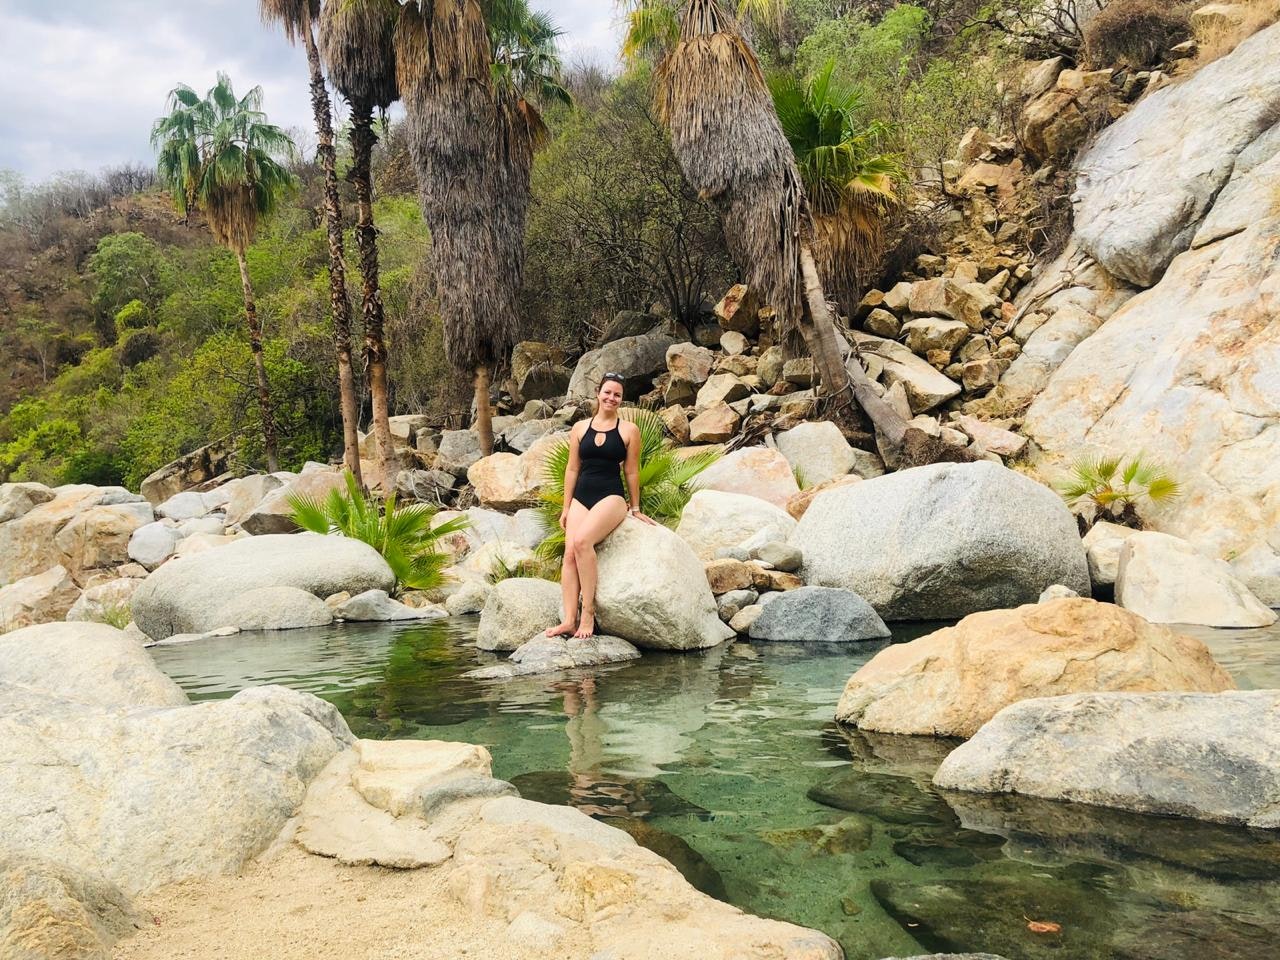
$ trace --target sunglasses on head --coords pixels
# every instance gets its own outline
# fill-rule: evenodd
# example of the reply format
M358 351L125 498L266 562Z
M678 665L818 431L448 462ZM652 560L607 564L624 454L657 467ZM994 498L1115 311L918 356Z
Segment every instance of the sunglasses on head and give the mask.
M609 372L603 375L601 379L602 384L607 381L611 381L623 385L623 378L619 373Z

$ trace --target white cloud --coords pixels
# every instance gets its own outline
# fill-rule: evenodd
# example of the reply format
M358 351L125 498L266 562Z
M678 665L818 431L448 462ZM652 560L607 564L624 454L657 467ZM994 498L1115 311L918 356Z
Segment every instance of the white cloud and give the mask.
M150 163L153 157L148 141L150 125L164 110L166 96L175 84L182 81L202 91L213 84L217 70L228 72L240 93L257 84L264 88L264 108L273 122L285 127L311 128L305 56L276 30L261 25L256 0L106 0L6 0L0 10L0 146L0 168L12 168L35 180L62 170L90 170L127 161ZM562 42L566 61L585 60L607 65L615 60L618 33L615 6L608 0L548 0L536 5L547 9L566 33Z

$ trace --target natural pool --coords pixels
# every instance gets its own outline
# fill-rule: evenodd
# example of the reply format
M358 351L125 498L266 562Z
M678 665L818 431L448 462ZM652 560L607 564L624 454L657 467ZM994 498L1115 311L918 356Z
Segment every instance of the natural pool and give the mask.
M457 739L484 744L493 751L495 775L512 781L531 799L573 804L622 826L677 864L696 885L749 911L822 929L841 942L850 960L865 960L935 951L987 950L1014 960L1215 960L1280 958L1280 835L1041 801L937 793L928 781L951 743L932 739L867 735L838 728L830 719L846 678L879 648L873 645L815 647L737 642L700 654L648 654L638 663L559 677L483 683L461 679L462 672L494 658L474 650L475 617L415 626L347 625L268 636L250 634L152 650L156 659L195 699L225 697L250 684L282 683L317 694L338 706L358 737ZM1280 628L1263 631L1196 631L1244 687L1280 687ZM1061 933L1032 934L1032 920L1059 923ZM931 629L922 624L894 636L903 641Z

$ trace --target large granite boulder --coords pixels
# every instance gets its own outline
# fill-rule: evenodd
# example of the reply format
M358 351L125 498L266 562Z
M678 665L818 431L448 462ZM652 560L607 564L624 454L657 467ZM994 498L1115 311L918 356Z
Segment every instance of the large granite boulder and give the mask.
M735 635L720 619L700 561L685 541L667 528L628 517L597 548L599 583L597 593L597 629L602 633L618 636L641 648L683 650L711 647Z
M808 586L785 592L765 606L762 614L753 621L748 631L751 638L757 640L800 642L845 642L887 638L892 635L881 618L867 602L851 591L835 588Z
M1026 700L1002 710L969 741L948 755L933 780L940 787L976 792L1017 793L1156 814L1275 829L1280 825L1280 690L1215 693L1091 693Z
M225 486L232 487L225 505L225 522L228 527L237 524L247 516L272 492L285 485L286 479L279 475L267 474L255 474L235 481Z
M1198 624L1221 627L1263 627L1276 622L1277 614L1257 599L1242 582L1235 577L1226 562L1202 556L1186 541L1163 533L1138 532L1124 540L1120 552L1115 586L1116 602L1153 622Z
M478 649L496 651L514 651L533 635L559 623L563 614L560 584L535 578L507 578L494 585L484 602L476 639Z
M999 710L1020 700L1087 691L1189 691L1214 692L1233 689L1235 684L1200 641L1171 632L1113 605L1082 598L1064 598L1012 609L973 614L955 625L910 642L885 648L851 676L836 708L837 721L884 733L970 737Z
M56 541L56 536L79 513L99 503L102 497L102 489L89 485L68 485L52 489L53 498L27 506L23 503L10 508L18 514L13 519L0 523L0 584L8 584L59 565L68 566L66 557Z
M16 685L31 694L107 709L182 706L189 700L174 682L156 667L149 653L128 633L102 623L66 622L35 625L0 636L0 685Z
M652 333L643 335L624 337L587 352L579 359L569 383L568 395L571 400L594 399L604 372L615 372L622 376L625 396L635 397L649 391L654 377L666 370L666 352L674 341L663 333Z
M767 501L785 509L788 500L800 490L790 464L778 450L762 446L740 448L722 457L698 475L696 485L700 489L746 494Z
M24 685L0 682L0 759L8 781L23 788L0 791L0 836L6 852L44 857L118 884L127 893L137 893L171 881L235 871L267 847L299 806L310 780L353 738L335 708L313 696L277 686L244 690L229 700L120 713L110 708L41 694Z
M777 446L807 487L812 486L849 474L856 464L856 454L835 423L823 420L804 423L776 435Z
M758 535L763 541L787 540L796 525L795 520L784 510L773 503L751 495L708 489L696 491L683 510L676 532L694 551L701 561L713 560L721 549L735 547Z
M63 566L55 565L47 570L24 578L0 588L0 632L63 619L81 597L81 591Z
M1142 286L1153 286L1173 258L1191 245L1197 226L1232 175L1236 158L1273 125L1280 107L1280 60L1274 54L1280 42L1280 25L1270 26L1241 43L1233 52L1203 67L1186 81L1157 90L1103 132L1079 161L1074 201L1076 232L1086 249L1111 273Z
M128 559L140 564L149 571L155 569L175 553L183 536L177 527L163 521L154 521L138 528L132 532L127 548Z
M870 602L885 620L942 619L1035 601L1044 588L1058 582L1086 596L1090 589L1085 553L1074 519L1059 497L1049 489L1009 469L986 461L966 464L938 464L906 470L823 492L812 501L790 539L805 556L804 581L811 585L848 588Z
M299 529L292 519L293 509L289 501L291 497L300 497L323 503L334 490L344 494L347 488L344 471L325 469L319 469L301 474L283 486L272 490L240 520L240 526L246 532L256 536L291 533Z
M325 626L334 620L333 612L321 598L306 590L284 584L271 584L251 589L231 598L211 615L210 621L217 623L219 628L232 627L242 631L270 631Z
M56 495L54 491L43 484L31 482L12 482L0 484L0 523L4 523L22 516L40 504L52 500Z
M145 502L93 506L75 515L55 536L54 542L62 557L62 563L79 583L84 583L93 571L120 565L129 561L128 548L134 530L152 522L154 517L152 507ZM22 520L28 519L38 512L38 508Z
M203 633L227 625L217 618L225 606L246 592L268 586L292 586L322 598L344 591L354 595L370 589L394 590L396 577L377 551L360 541L344 537L305 533L249 537L169 561L152 574L133 596L132 605L135 622L150 637L157 640L181 633Z

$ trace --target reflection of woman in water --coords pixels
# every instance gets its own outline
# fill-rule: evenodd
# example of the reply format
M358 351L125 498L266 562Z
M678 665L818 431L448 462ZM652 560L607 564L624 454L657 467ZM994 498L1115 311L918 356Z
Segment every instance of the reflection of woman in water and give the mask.
M590 815L624 817L629 816L629 806L636 800L635 793L622 784L604 777L601 771L604 760L603 734L607 731L607 725L599 714L599 702L596 696L596 680L590 676L578 680L564 681L555 685L563 697L563 706L568 718L565 727L570 746L567 768L570 775L569 803ZM613 798L618 803L608 803Z
M572 426L569 441L569 459L565 475L565 501L559 522L565 533L565 551L561 575L564 621L546 631L548 636L590 637L595 631L595 604L597 580L596 546L630 515L648 523L654 523L640 511L639 458L641 443L639 428L632 422L620 420L618 413L623 398L622 377L616 373L605 373L599 388L595 416ZM624 467L630 495L630 508L621 477Z

